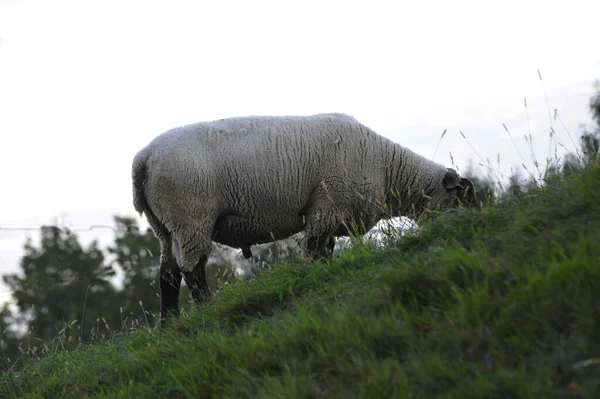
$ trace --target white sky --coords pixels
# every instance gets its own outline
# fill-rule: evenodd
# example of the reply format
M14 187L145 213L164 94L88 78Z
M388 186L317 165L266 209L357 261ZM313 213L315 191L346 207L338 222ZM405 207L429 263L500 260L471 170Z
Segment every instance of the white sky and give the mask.
M600 78L600 39L597 29L600 1L505 1L496 3L477 1L304 1L295 3L280 1L128 1L0 0L0 225L36 225L50 222L62 212L73 225L111 224L113 213L135 215L131 202L130 166L133 154L159 133L178 125L217 118L255 114L279 115L342 112L352 115L381 134L431 159L442 131L448 129L434 160L450 166L450 150L461 169L478 158L458 132L462 130L480 155L495 161L500 152L500 170L505 173L522 161L501 124L506 122L528 167L532 162L523 135L529 132L522 99L527 98L532 134L538 160L548 156L549 117L543 89L575 141L580 135L579 123L589 122L588 102L593 92L593 80ZM26 233L0 231L0 273L16 272ZM98 230L82 235L84 242L97 238L109 243L113 232ZM555 127L561 142L572 151L567 132L557 120ZM0 284L0 301L6 298L5 286ZM542 72L543 83L538 79L537 68Z

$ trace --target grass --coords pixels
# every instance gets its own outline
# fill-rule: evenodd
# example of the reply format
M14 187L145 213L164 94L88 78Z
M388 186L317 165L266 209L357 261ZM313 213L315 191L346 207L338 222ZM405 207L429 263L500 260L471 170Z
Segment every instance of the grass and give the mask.
M254 398L559 398L600 397L600 189L600 166L593 166L542 188L534 189L516 202L486 208L481 212L462 210L449 212L382 250L356 245L327 264L283 265L262 272L258 278L225 286L207 306L187 312L168 329L143 330L131 335L114 336L105 342L71 351L56 351L42 359L0 376L0 397L51 398L55 397Z

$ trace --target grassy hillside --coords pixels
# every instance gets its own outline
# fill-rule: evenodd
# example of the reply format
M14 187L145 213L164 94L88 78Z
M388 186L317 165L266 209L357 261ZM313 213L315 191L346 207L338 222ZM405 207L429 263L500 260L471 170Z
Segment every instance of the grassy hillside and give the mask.
M225 287L206 307L189 313L167 330L144 331L128 336L114 336L108 342L69 352L57 351L41 360L0 376L0 397L138 397L173 398L227 397L244 398L389 398L533 398L600 397L600 167L594 167L524 196L518 202L477 212L460 211L449 213L386 249L352 248L331 262L300 266L284 265L263 272L259 278Z

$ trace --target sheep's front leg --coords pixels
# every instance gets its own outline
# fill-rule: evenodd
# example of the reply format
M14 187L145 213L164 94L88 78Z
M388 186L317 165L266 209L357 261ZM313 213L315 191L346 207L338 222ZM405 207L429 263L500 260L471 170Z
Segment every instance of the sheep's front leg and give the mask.
M332 256L335 246L335 237L332 235L330 235L326 244L326 247L328 251L329 256Z
M335 242L334 238L331 236L326 234L321 236L311 237L307 240L307 249L309 253L313 260L324 259L329 259L332 255Z
M335 244L335 238L333 234L338 230L342 221L340 215L333 202L333 198L330 194L329 190L325 190L328 185L324 184L316 190L308 203L312 204L300 213L304 217L305 223L305 231L307 239L307 249L311 257L315 260L322 258L327 259L331 258Z
M159 275L159 280L161 307L161 324L165 325L170 314L178 318L180 313L179 302L180 285L182 277L179 266L172 255L162 256Z
M208 258L207 256L203 256L191 272L183 272L184 278L192 295L193 300L197 304L201 304L207 301L210 295L210 291L208 285L206 277L206 265Z
M335 240L333 233L338 228L339 222L334 212L329 209L321 212L321 210L310 212L305 228L307 239L307 250L314 261L320 258L327 259L331 258L335 244Z

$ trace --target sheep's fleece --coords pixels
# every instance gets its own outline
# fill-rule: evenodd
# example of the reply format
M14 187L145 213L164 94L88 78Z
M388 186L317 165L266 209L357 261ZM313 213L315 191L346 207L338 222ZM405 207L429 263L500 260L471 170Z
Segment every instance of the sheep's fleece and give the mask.
M472 183L458 175L456 171L433 162L379 135L350 116L332 113L307 116L254 116L230 118L187 125L170 130L158 136L135 155L132 170L134 207L140 214L144 213L162 245L161 271L166 258L174 257L184 274L204 266L213 241L242 249L244 256L249 257L251 245L282 239L304 230L311 250L326 257L334 236L348 235L350 223L357 222L361 233L367 231L383 218L398 216L419 217L426 209L443 211L462 203L472 205L477 203Z
M140 213L153 214L150 221L152 227L172 236L179 244L181 269L190 272L211 249L211 241L248 250L251 245L282 239L305 229L308 237L348 234L344 223L362 221L361 230L366 231L382 218L403 215L416 217L426 209L443 211L456 205L458 198L474 201L473 185L454 171L437 164L379 135L352 117L342 114L319 114L311 116L256 116L231 118L182 126L161 134L135 156L133 163L133 188L135 209Z

